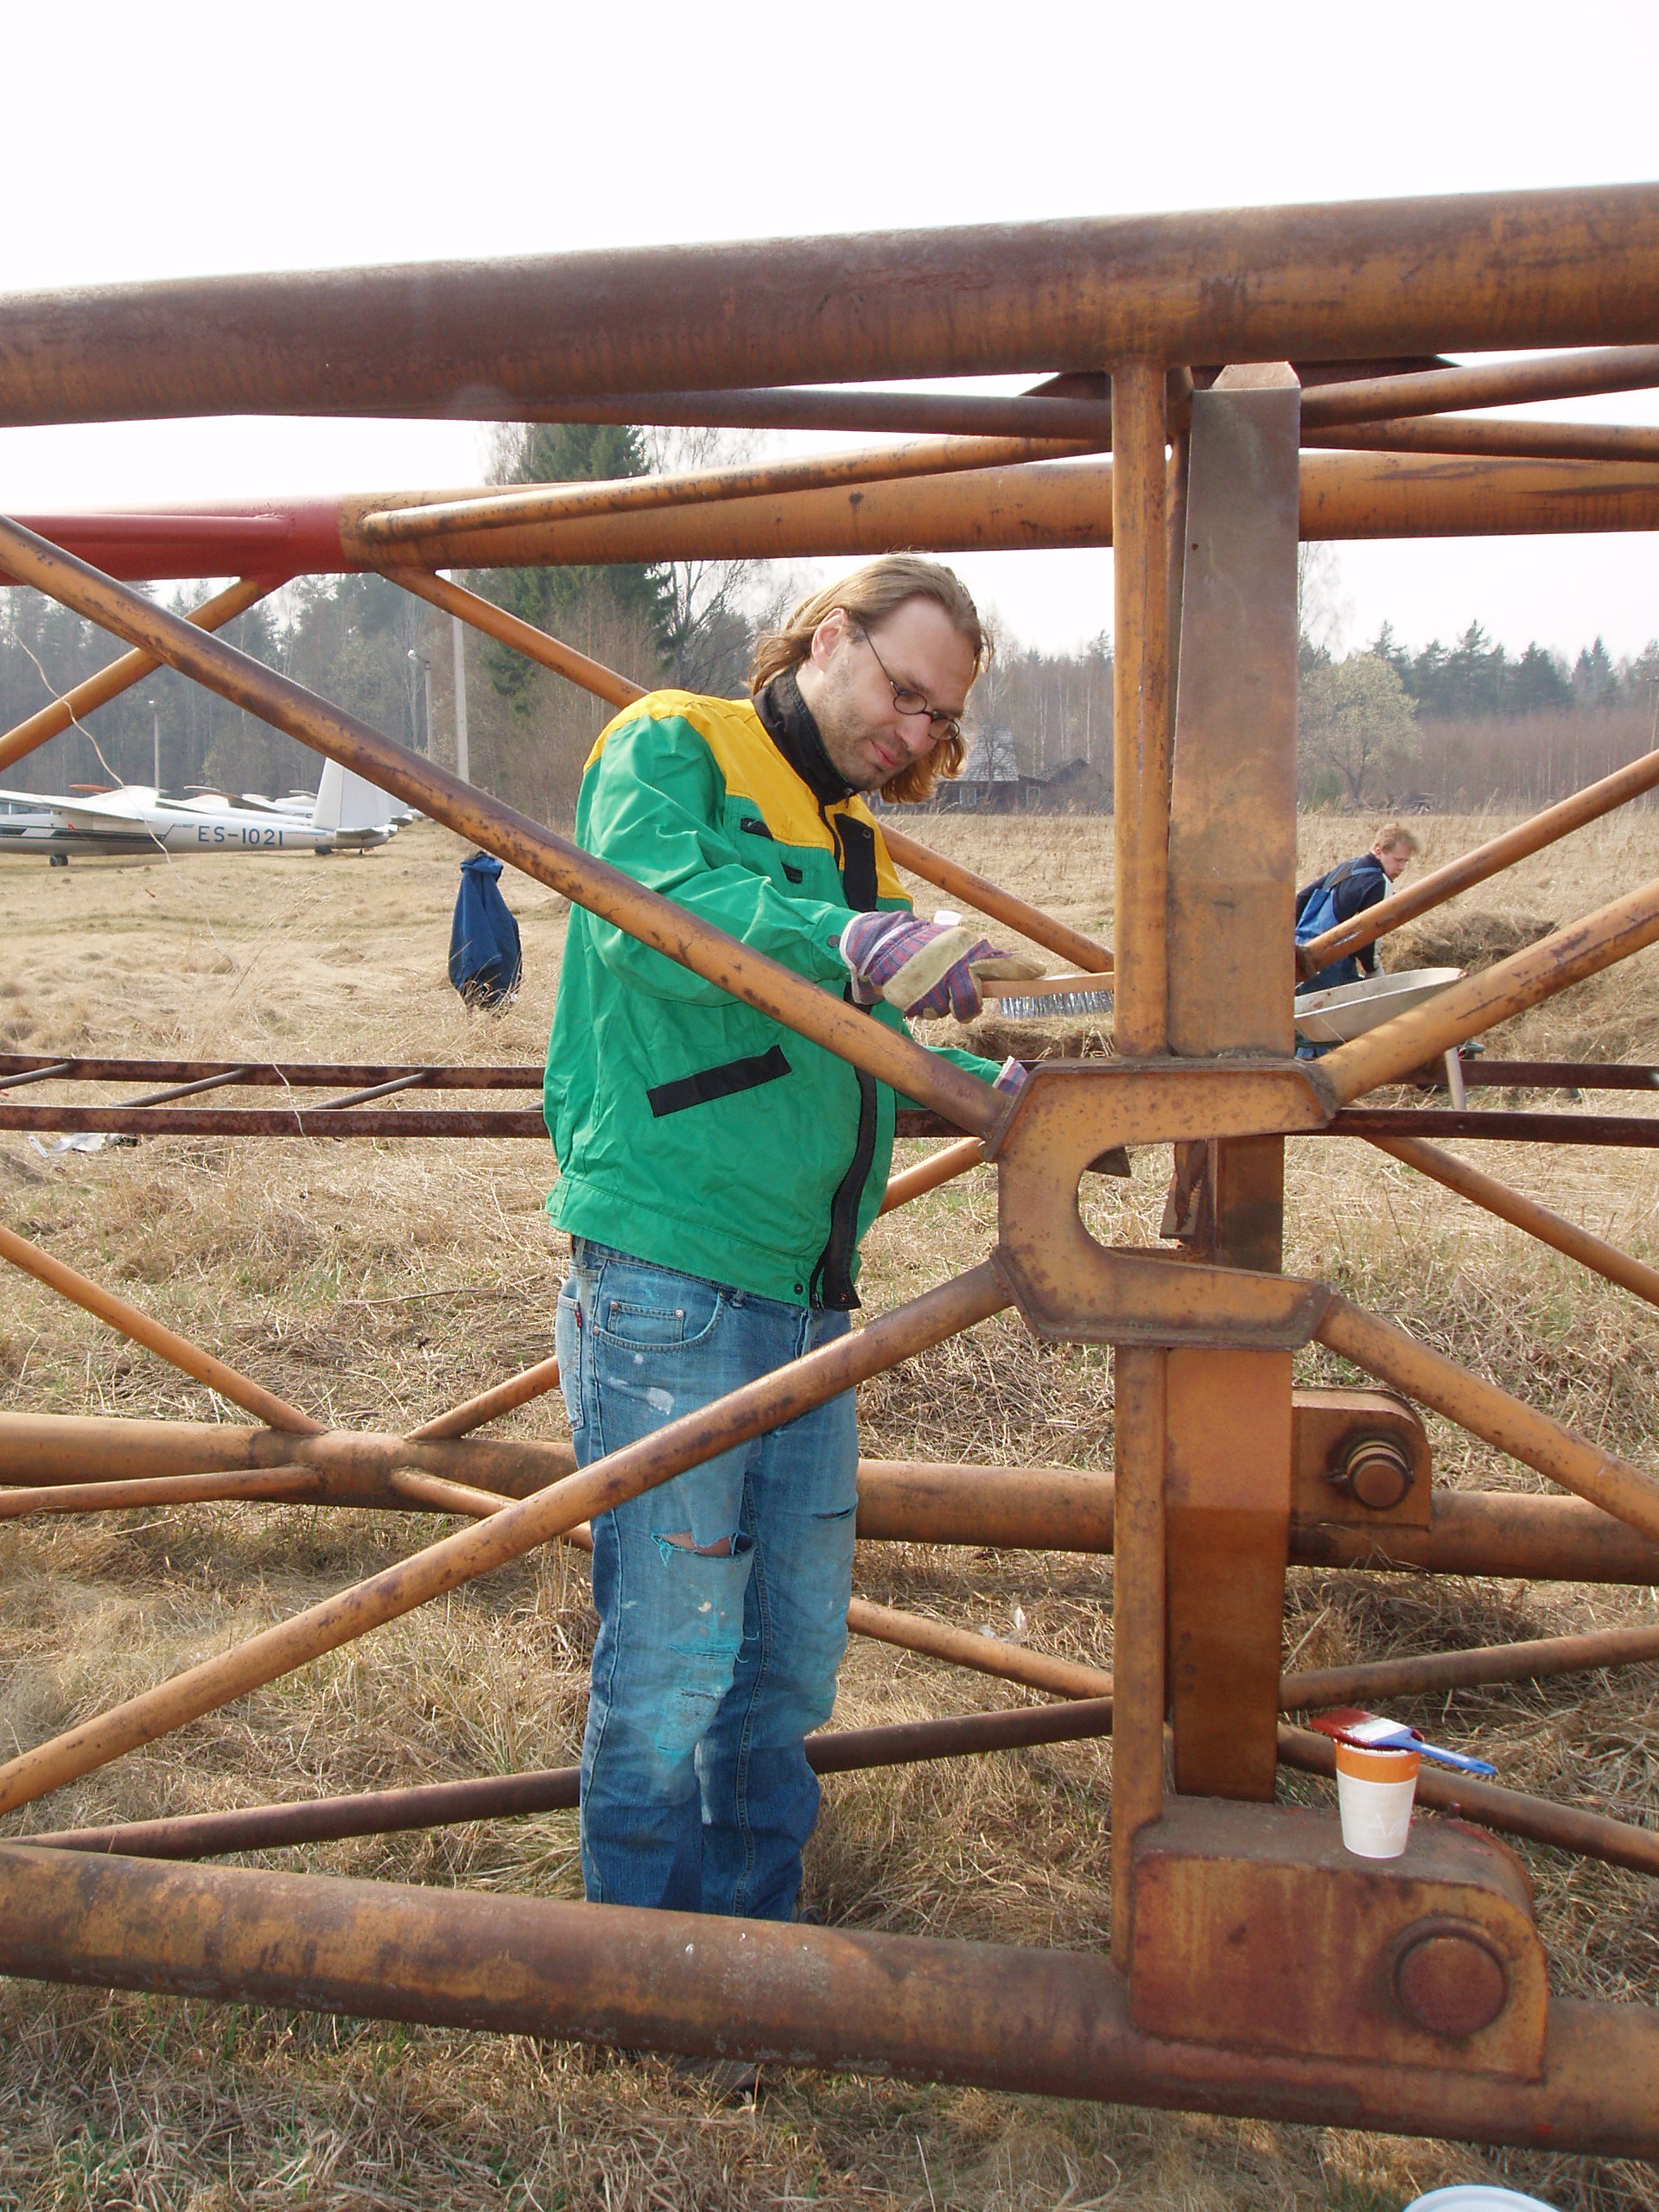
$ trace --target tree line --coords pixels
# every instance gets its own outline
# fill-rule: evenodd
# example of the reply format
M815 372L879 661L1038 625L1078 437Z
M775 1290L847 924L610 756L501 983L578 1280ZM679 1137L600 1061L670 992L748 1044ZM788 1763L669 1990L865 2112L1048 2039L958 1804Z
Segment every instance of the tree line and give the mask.
M1386 621L1370 646L1340 657L1334 649L1330 550L1306 547L1300 575L1300 789L1304 804L1358 808L1536 803L1561 794L1651 747L1659 709L1659 640L1616 663L1599 636L1571 662L1535 641L1514 657L1475 620L1454 641L1408 651ZM477 572L463 580L485 596L645 685L741 695L755 637L815 580L786 564L729 561ZM301 581L260 604L220 633L238 648L347 709L404 746L454 765L454 658L450 621L383 578L361 575ZM11 789L42 791L126 782L276 794L316 785L315 756L242 710L162 669L16 766L3 779ZM1005 635L970 703L969 774L1046 779L1081 761L1095 772L1079 788L1109 804L1113 679L1111 641L1103 632L1074 653L1043 653ZM463 637L473 779L540 819L569 821L587 753L613 709L508 650L468 631ZM495 436L488 476L498 484L613 480L748 457L733 434L595 425L504 425ZM73 613L28 590L0 591L0 729L10 728L117 657L120 645ZM204 594L195 587L156 594L181 611Z

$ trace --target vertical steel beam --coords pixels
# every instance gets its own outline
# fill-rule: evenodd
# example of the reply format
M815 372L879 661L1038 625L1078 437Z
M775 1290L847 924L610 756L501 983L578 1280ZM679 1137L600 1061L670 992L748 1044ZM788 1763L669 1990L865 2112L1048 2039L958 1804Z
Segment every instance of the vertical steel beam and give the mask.
M1175 720L1168 891L1170 1044L1179 1055L1292 1052L1297 636L1295 618L1300 386L1287 365L1228 370L1193 405L1183 563L1182 658ZM1271 1800L1274 1789L1277 1686L1291 1500L1291 1359L1283 1352L1187 1351L1171 1356L1168 1388L1168 1640L1175 1783L1181 1791ZM1199 1229L1208 1254L1223 1263L1276 1270L1282 1251L1283 1139L1265 1137L1206 1145Z
M1159 361L1134 359L1114 366L1115 790L1116 1037L1122 1056L1155 1056L1167 1050L1166 923L1170 745L1167 656L1169 572L1164 365ZM1115 1469L1114 1669L1117 1688L1112 1773L1112 1936L1114 1957L1127 1967L1131 1929L1131 1857L1135 1834L1162 1812L1164 1781L1165 1639L1164 1477L1166 1354L1160 1349L1119 1347L1115 1351Z

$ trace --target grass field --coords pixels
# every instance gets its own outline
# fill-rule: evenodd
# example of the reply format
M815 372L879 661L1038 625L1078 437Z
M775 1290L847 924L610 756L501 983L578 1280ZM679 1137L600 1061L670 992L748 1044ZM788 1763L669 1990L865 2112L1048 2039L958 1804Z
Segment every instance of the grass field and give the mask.
M1356 2134L780 2072L753 2112L715 2108L659 2065L558 2044L0 1983L0 2207L281 2205L930 2208L1393 2208L1442 2181L1500 2176L1565 2208L1659 2204L1644 2170ZM541 1211L553 1163L540 1144L162 1141L53 1160L0 1135L0 1218L334 1425L406 1426L547 1355L562 1249ZM510 877L525 944L526 986L503 1017L468 1014L443 976L459 844L423 824L367 860L23 867L0 874L0 1049L235 1058L539 1060L556 989L563 901ZM567 1762L579 1744L591 1626L582 1566L536 1555L0 1823L2 1834ZM213 1505L0 1526L0 1746L24 1747L427 1541L445 1524L421 1516ZM1328 1280L1609 1446L1651 1465L1659 1441L1654 1318L1649 1309L1357 1143L1292 1145L1288 1266ZM830 1920L859 1926L1094 1948L1105 1940L1109 1750L1078 1745L831 1782L808 1863L808 1894ZM1103 1352L1037 1347L1007 1315L861 1394L867 1452L1110 1466L1112 1386ZM1397 1708L1496 1759L1504 1782L1651 1825L1659 1821L1659 1670L1649 1668ZM1653 1618L1654 1593L1293 1572L1285 1640L1305 1666ZM1109 1665L1110 1562L868 1544L858 1559L863 1593ZM10 1271L0 1277L3 1402L36 1410L224 1418L206 1393ZM1659 1885L1538 1849L1526 1852L1558 1990L1659 2001ZM264 1863L575 1897L575 1815L571 1814L269 1854ZM1459 957L1581 912L1659 872L1659 813L1642 810L1592 830L1461 902ZM937 818L921 834L1081 926L1109 930L1110 823L1085 819L985 823ZM1480 1163L1643 1257L1659 1259L1659 1203L1647 1154L1482 1147ZM880 1224L867 1244L866 1309L879 1313L983 1255L995 1235L992 1185L982 1173ZM1494 1035L1494 1051L1659 1059L1659 957L1649 953ZM992 1707L1020 1693L856 1641L843 1674L837 1726ZM1154 1241L1169 1159L1154 1147L1090 1200L1096 1234ZM1439 1480L1534 1487L1529 1474L1434 1423ZM1305 823L1303 877L1363 842L1351 822ZM1431 862L1489 835L1492 822L1432 820ZM560 1435L556 1396L512 1416L509 1433ZM1395 966L1446 950L1425 926ZM1337 1378L1316 1349L1303 1379Z

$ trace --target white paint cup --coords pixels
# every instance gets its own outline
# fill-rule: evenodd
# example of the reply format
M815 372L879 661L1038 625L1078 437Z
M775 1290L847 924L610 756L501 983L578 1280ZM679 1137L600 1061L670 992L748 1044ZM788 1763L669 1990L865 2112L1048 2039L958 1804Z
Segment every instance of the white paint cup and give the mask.
M1400 1856L1406 1851L1421 1756L1416 1751L1362 1747L1339 1741L1335 1745L1341 1834L1345 1849L1356 1855L1376 1859Z

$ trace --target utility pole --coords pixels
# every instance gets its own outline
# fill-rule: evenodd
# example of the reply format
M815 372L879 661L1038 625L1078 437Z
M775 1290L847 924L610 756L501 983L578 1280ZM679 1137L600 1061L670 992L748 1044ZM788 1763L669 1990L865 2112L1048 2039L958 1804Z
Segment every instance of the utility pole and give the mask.
M458 617L452 617L454 661L455 736L455 772L461 780L470 782L464 647L465 644L465 626Z
M152 700L154 759L154 781L158 798L161 791L161 757L158 706Z

